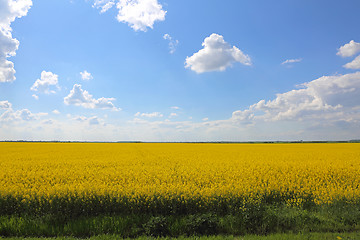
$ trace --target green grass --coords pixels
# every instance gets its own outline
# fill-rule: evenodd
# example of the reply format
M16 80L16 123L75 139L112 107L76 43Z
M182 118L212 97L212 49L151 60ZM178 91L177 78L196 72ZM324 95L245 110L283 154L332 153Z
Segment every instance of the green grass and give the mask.
M321 206L316 208L306 209L277 205L254 206L236 214L221 215L212 213L206 213L175 215L128 214L69 217L65 214L25 215L14 214L0 216L0 236L7 237L53 237L68 236L84 238L106 234L114 234L122 238L145 236L167 236L171 237L188 236L200 236L213 235L238 236L255 234L260 235L267 235L279 233L330 232L360 232L360 206L342 203L337 205Z
M45 203L30 202L25 205L20 204L15 198L1 199L0 204L0 236L7 237L54 237L69 236L83 238L107 234L114 234L119 237L125 238L129 237L133 238L141 236L170 236L168 237L218 235L233 236L267 235L279 233L330 232L355 232L360 231L360 202L350 203L344 200L327 205L319 205L309 204L298 207L291 207L282 203L282 199L277 199L275 194L265 199L260 204L248 205L235 211L236 202L219 205L215 208L201 209L194 208L190 205L183 209L174 203L176 207L169 202L170 207L164 208L165 205L154 206L146 211L141 212L142 204L126 210L124 205L118 205L114 202L109 201L102 205L100 201L92 201L90 205L85 205L80 201L72 201L66 202L58 198L57 204L49 205ZM227 204L232 204L230 208Z
M310 233L288 234L274 234L266 236L249 235L241 236L211 236L193 237L189 237L167 238L163 237L157 238L153 237L143 236L136 238L131 239L127 238L129 240L157 240L155 239L164 240L168 240L172 239L177 240L341 240L355 240L360 239L360 232L350 232L348 233ZM98 236L94 236L86 239L93 240L117 240L122 238L118 235L100 235ZM78 238L70 237L58 237L54 238L26 238L26 240L78 240ZM14 238L6 238L6 240L19 240L25 238L12 237Z

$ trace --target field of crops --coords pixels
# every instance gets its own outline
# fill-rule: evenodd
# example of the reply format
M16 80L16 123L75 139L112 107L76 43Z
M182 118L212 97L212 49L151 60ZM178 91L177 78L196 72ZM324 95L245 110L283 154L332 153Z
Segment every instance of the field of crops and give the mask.
M291 207L306 208L313 206L330 205L335 202L358 203L360 199L360 144L349 144L208 144L172 143L0 143L0 215L27 214L39 215L46 214L61 214L73 217L84 216L95 216L101 214L132 214L143 213L167 215L172 214L179 215L211 212L222 215L242 213L246 207L267 204L284 204Z
M2 199L11 196L23 202L39 199L50 202L55 198L77 198L110 197L120 201L125 198L130 202L152 204L153 201L158 201L157 205L170 200L185 204L192 200L202 200L204 206L233 198L249 201L258 201L268 196L280 197L289 204L301 205L305 201L312 201L316 204L329 203L337 199L356 200L360 198L360 144L207 144L183 144L131 143L127 144L93 143L1 143L0 168L0 195Z

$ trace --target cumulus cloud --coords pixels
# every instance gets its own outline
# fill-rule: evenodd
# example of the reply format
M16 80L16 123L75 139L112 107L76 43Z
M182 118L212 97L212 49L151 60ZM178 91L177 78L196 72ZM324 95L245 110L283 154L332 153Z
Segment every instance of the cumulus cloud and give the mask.
M162 10L162 5L158 3L158 0L119 0L116 5L118 9L118 13L117 17L117 21L126 23L132 28L136 31L147 31L147 28L153 28L154 23L157 21L164 21L165 19L166 11Z
M94 116L89 117L81 116L74 117L68 114L68 120L60 121L33 121L40 118L40 114L34 114L25 109L18 111L11 110L11 104L7 101L0 101L0 110L7 113L0 116L0 135L2 139L16 139L85 140L121 141L130 140L153 141L246 141L309 140L341 140L358 139L360 135L360 71L358 72L344 75L326 76L305 83L293 90L277 94L273 99L259 101L241 110L235 111L226 119L215 120L203 119L205 121L172 121L160 118L151 119L145 117L159 115L152 113L148 114L136 113L137 117L144 116L144 118L136 118L130 121L117 124L104 124L104 120ZM20 123L22 127L10 127ZM42 128L41 132L37 128Z
M281 63L284 64L282 65L286 64L300 62L303 60L300 58L296 59L288 59Z
M181 140L196 141L213 141L230 140L237 141L296 140L304 139L309 140L346 140L358 138L360 131L360 72L350 74L331 76L325 76L303 84L302 87L286 92L277 94L273 100L262 100L242 110L235 111L229 119L211 121L205 117L202 122L182 121L149 121L142 119L135 119L131 122L138 130L139 139L146 139L146 135L151 140L177 141Z
M18 1L10 0L0 0L0 82L11 82L15 80L15 71L13 62L6 59L10 57L15 55L19 45L19 41L12 37L12 31L11 24L16 18L20 18L27 15L28 11L32 5L32 0L16 0Z
M80 72L80 73L82 80L89 80L93 79L92 75L90 74L92 73L90 73L85 70L82 72Z
M360 106L360 72L350 74L334 76L324 76L310 82L302 84L302 88L279 94L277 94L276 99L267 101L262 100L243 111L235 111L233 114L233 119L243 121L251 121L261 119L267 121L280 121L284 120L299 121L320 119L327 120L340 120L347 121L360 120L360 112L357 110Z
M126 23L132 28L136 31L147 31L148 27L152 29L155 22L158 21L164 21L165 19L166 11L163 10L161 4L159 4L158 0L116 0L118 1L110 0L95 0L93 6L93 7L101 9L101 14L107 11L115 5L115 2L118 10L117 20L120 22Z
M103 97L96 99L87 91L82 89L80 84L75 84L69 94L69 95L64 98L64 103L67 105L71 105L80 106L85 108L96 109L94 108L103 109L111 109L115 111L121 110L120 108L116 108L112 102L116 99L114 98L105 98Z
M223 36L214 33L205 39L202 45L204 48L195 53L191 57L187 57L185 63L185 67L190 69L198 73L208 72L213 71L224 71L234 63L239 62L245 65L251 65L251 60L249 56L243 53L240 49L235 46L231 47L231 45L224 40Z
M57 89L61 88L58 85L58 75L51 72L42 71L40 79L37 79L30 89L33 91L36 91L42 93L48 94L52 93L56 93L56 89ZM36 100L38 97L33 95L33 96Z
M138 117L145 117L150 118L159 117L163 117L163 114L159 112L146 113L142 113L138 112L133 116Z
M61 114L59 113L61 112L56 109L51 112L54 114Z
M360 69L360 55L356 57L353 61L348 63L343 66L344 67L348 69Z
M354 55L359 52L360 52L360 43L358 43L353 40L350 41L350 42L342 46L338 49L337 55L338 55L342 57L349 57Z
M37 100L39 99L38 95L34 94L33 93L32 97Z
M164 39L169 41L169 44L168 44L171 55L172 54L176 51L176 48L179 42L178 40L174 39L168 34L164 34L163 37Z
M37 113L35 114L30 111L31 110L25 109L14 111L10 106L7 110L0 115L0 123L12 123L20 121L27 121L38 120L40 117L45 116L48 114L46 113Z
M38 119L42 116L47 115L46 113L41 113L35 114L31 113L28 109L24 109L15 111L12 109L12 105L9 101L5 100L6 101L0 101L0 110L2 113L0 116L0 122L11 122L23 120L24 121L28 121Z

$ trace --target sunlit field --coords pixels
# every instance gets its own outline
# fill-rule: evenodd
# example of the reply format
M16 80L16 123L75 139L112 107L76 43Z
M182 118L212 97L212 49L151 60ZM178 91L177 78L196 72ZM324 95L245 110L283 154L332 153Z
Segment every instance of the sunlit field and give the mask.
M353 201L360 198L360 144L354 144L185 144L131 143L127 144L95 143L2 143L0 159L0 193L2 198L13 197L22 202L37 200L50 202L55 198L80 198L86 200L97 197L122 201L123 197L132 203L143 203L161 205L163 201L171 200L183 204L195 199L203 202L204 206L198 205L197 209L235 198L245 201L258 201L271 196L278 197L291 205L301 205L308 200L317 204L329 203L339 199Z
M201 144L179 143L1 143L0 168L0 215L5 216L26 214L40 216L48 214L66 216L73 218L88 216L129 214L174 215L178 216L202 213L218 214L222 216L242 214L255 206L285 206L290 208L311 209L320 206L330 206L337 203L357 205L360 201L360 145L355 143L301 144Z

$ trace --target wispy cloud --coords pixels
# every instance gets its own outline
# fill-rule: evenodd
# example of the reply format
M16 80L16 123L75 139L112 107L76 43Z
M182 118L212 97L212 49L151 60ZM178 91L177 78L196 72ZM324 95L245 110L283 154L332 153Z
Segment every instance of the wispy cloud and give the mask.
M146 113L142 113L138 112L133 116L138 117L145 117L150 118L159 117L163 117L163 114L159 112Z
M295 59L288 59L281 63L282 65L287 64L301 62L302 60L302 58L299 58Z
M176 50L176 48L179 43L179 41L175 39L174 39L168 34L164 34L163 38L166 40L170 41L169 42L168 47L169 45L170 53L173 54Z
M101 8L100 13L104 13L114 6L115 2L112 0L95 0L93 6L95 8Z

